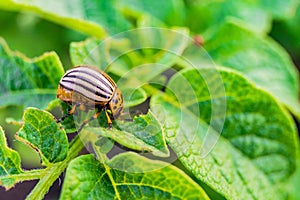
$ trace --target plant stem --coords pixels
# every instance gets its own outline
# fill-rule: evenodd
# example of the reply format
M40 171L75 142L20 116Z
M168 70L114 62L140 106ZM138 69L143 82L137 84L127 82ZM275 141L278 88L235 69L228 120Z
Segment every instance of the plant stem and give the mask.
M25 171L19 174L11 174L5 177L5 179L8 178L16 179L17 181L15 182L20 182L32 180L39 179L42 177L45 170L46 169L35 169L33 170Z
M42 200L44 196L55 181L60 175L60 174L64 172L71 160L76 157L83 147L84 146L80 139L78 135L72 140L72 141L69 149L67 158L63 161L52 165L45 169L44 168L44 173L41 178L37 185L35 187L27 197L26 199L29 200Z

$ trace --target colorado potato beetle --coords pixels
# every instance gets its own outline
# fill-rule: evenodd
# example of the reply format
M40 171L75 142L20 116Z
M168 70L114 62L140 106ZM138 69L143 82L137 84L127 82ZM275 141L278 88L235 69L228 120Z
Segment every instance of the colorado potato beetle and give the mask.
M72 106L67 115L63 116L59 121L61 121L68 116L73 114L77 108L83 111L97 109L97 112L89 119L83 122L83 124L79 127L78 132L88 123L92 120L97 118L102 110L104 110L110 129L112 126L112 122L110 116L114 119L118 118L122 114L123 110L123 99L121 91L117 87L114 81L107 74L100 70L94 67L88 66L77 66L67 71L63 76L60 81L58 86L57 97L61 100ZM111 110L111 115L108 114L107 110Z

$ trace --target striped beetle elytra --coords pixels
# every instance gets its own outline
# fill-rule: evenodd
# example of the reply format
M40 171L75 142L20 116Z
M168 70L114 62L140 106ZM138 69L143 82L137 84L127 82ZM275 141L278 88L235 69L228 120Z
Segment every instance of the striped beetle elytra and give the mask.
M73 114L77 108L84 111L95 109L99 110L91 118L83 122L83 124L79 127L78 132L88 123L92 120L98 117L102 109L105 111L106 116L110 129L112 126L112 122L108 113L107 110L110 110L113 119L117 119L121 115L123 111L123 99L121 91L117 87L114 81L107 74L100 70L94 67L88 66L77 66L67 71L63 76L60 81L58 86L57 97L68 104L72 105L72 109L64 116L57 121L61 121L68 116Z

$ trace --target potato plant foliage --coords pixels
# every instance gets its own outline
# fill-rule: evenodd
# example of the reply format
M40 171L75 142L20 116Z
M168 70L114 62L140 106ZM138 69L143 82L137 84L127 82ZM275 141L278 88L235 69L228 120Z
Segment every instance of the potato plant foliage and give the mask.
M17 184L24 184L28 181L37 180L37 184L27 195L27 199L44 199L55 180L64 177L58 199L231 199L262 199L279 200L300 198L299 189L299 138L296 124L300 119L299 88L299 74L288 52L268 34L276 20L290 27L300 21L298 0L273 1L271 6L269 1L208 1L170 0L166 1L126 0L73 0L45 2L41 0L8 0L0 2L0 10L7 12L22 12L33 13L37 18L49 21L85 35L86 40L73 42L69 45L70 67L62 63L63 57L52 50L32 59L17 51L0 35L0 112L9 112L0 116L0 163L0 185L7 190L13 189ZM68 68L82 64L94 66L106 72L114 79L124 96L125 112L123 118L113 121L113 128L109 130L104 113L87 125L79 134L75 129L94 112L77 112L58 124L55 119L66 113L68 105L55 98L59 80ZM40 159L40 168L25 169L18 149L11 145L15 140L24 143L37 152ZM12 141L6 128L9 121L18 129ZM22 107L22 119L7 110L15 106ZM291 32L297 29L289 28Z

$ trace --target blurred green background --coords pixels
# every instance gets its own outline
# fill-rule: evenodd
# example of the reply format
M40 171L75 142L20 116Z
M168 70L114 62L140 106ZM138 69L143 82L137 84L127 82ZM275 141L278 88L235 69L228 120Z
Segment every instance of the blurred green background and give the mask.
M0 13L0 36L4 38L8 44L11 49L19 51L23 53L28 57L33 57L38 56L42 54L47 51L56 51L65 67L69 67L71 64L69 56L69 45L71 41L79 41L84 40L87 36L78 32L71 30L38 17L35 15L27 12L23 13L10 12L1 10Z

